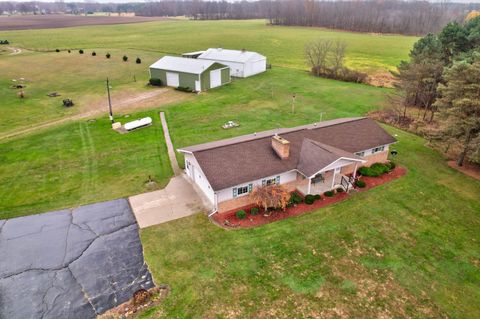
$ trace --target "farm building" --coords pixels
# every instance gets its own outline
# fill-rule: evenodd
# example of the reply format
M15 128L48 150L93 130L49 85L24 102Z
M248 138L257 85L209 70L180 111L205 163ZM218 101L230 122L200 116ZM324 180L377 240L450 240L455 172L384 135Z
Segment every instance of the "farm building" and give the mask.
M169 56L165 56L150 66L149 69L151 79L160 79L164 85L172 87L178 87L187 88L197 92L203 91L229 83L231 81L230 74L230 70L228 66L213 61L201 60Z
M211 48L196 57L199 60L203 60L214 61L229 66L231 70L231 75L235 77L247 77L267 71L266 70L266 57L255 52L240 50L230 50L219 48ZM194 54L190 57L196 56Z

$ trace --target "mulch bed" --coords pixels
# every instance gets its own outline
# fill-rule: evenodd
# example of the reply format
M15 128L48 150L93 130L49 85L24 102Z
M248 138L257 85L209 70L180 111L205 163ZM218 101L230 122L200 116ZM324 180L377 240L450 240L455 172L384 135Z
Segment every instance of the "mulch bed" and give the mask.
M286 211L270 211L266 216L261 208L260 211L257 215L252 216L249 210L257 205L251 205L243 207L223 213L217 213L211 217L212 221L220 226L228 229L237 228L250 228L255 227L280 220L294 216L297 216L347 199L350 195L346 193L338 193L331 197L327 197L323 195L321 200L315 201L311 206L304 203L299 204L295 206L287 208ZM402 167L396 167L393 171L378 177L371 177L361 176L360 179L366 182L367 186L363 188L356 187L355 191L363 192L372 188L383 184L405 175L406 169ZM236 212L242 209L247 212L247 218L241 220L236 217Z

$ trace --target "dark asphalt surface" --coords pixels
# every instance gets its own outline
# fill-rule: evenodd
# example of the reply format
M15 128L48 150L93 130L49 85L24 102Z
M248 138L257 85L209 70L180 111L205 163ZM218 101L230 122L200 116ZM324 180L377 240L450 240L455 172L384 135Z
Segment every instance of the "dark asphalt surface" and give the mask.
M0 319L57 318L94 318L99 314L130 299L134 292L142 288L147 289L154 286L151 275L144 260L137 224L127 200L122 199L84 206L75 209L58 211L7 220L0 220Z

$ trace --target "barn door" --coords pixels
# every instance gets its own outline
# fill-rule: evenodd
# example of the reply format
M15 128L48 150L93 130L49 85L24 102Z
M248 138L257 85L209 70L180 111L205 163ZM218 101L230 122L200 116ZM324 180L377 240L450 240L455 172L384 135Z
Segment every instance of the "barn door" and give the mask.
M174 87L179 87L179 75L180 74L176 73L167 72L166 74L167 82L167 86Z
M221 86L221 70L219 69L217 70L212 70L210 73L210 88L214 88L220 86Z

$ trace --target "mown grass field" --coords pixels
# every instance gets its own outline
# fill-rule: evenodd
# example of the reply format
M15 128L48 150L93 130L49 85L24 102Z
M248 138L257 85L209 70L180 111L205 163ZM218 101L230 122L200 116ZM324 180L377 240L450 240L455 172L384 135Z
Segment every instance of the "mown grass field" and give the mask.
M168 283L171 287L171 294L159 306L144 313L140 318L447 318L480 318L480 236L478 231L480 224L480 183L449 168L440 154L424 146L425 140L389 127L390 132L398 135L399 143L394 147L400 152L395 161L408 169L407 175L395 181L362 193L354 194L347 200L305 215L247 230L224 230L210 223L205 215L198 215L142 230L141 235L147 261L157 283Z
M347 116L360 116L373 109L381 107L387 90L364 85L351 84L311 77L305 71L275 68L266 73L248 79L238 80L227 86L196 96L184 93L195 98L176 104L132 114L128 119L116 113L118 120L122 122L149 115L154 119L155 125L129 134L121 135L111 130L108 118L103 117L95 122L84 120L19 138L0 142L0 219L117 198L147 191L143 184L151 174L158 182L160 187L166 184L171 173L159 121L158 110L165 110L172 139L176 148L204 141L283 126L289 127L320 120L320 112L324 112L323 119ZM239 129L223 130L220 126L229 120L238 121L241 125ZM291 114L291 92L297 93L295 114ZM179 161L182 166L184 161L179 156Z
M303 53L305 44L318 39L340 39L347 42L347 62L349 66L359 69L371 71L394 69L402 59L406 59L411 48L417 37L357 33L316 28L268 26L264 20L195 21L181 19L175 20L132 24L54 29L11 31L4 33L13 46L42 50L93 48L149 50L160 53L180 53L205 49L209 47L220 47L236 49L244 48L260 52L268 57L270 64L305 69L305 65Z

